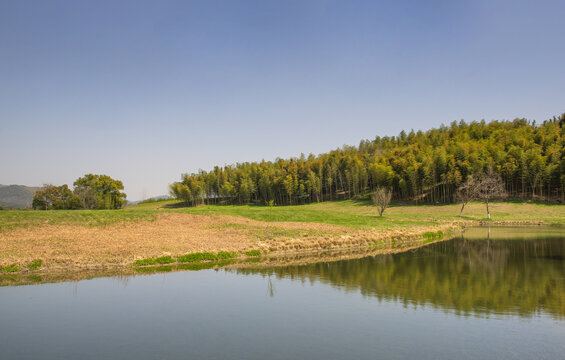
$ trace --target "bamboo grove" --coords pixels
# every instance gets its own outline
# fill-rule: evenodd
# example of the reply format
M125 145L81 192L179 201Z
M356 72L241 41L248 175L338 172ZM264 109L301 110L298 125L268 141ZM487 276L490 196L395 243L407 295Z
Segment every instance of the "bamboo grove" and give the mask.
M471 175L478 175L492 168L500 175L504 182L509 197L542 201L565 201L565 113L559 117L537 124L524 119L505 121L456 122L423 132L403 131L397 136L377 137L373 140L362 140L358 146L347 146L316 156L312 155L274 161L248 162L222 167L217 166L209 172L201 170L197 173L182 175L181 181L170 185L171 195L192 205L203 203L230 203L234 204L255 203L298 204L356 197L366 195L378 187L389 187L393 189L393 198L397 201L411 201L417 203L445 203L454 202L456 189Z

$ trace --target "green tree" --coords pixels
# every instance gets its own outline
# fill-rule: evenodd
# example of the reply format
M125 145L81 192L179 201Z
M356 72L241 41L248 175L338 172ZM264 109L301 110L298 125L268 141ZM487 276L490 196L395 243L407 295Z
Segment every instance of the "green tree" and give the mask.
M55 203L60 200L59 188L53 185L49 184L44 184L42 188L35 193L32 202L32 209L47 210L53 209Z
M106 175L87 174L82 177L78 178L74 183L75 188L74 192L81 200L85 208L94 209L118 209L122 207L126 198L126 194L120 191L124 189L123 183L119 180L115 180Z
M233 203L266 202L273 199L279 204L305 203L351 197L355 195L367 195L379 186L390 187L396 200L435 203L457 202L457 188L470 176L478 178L491 167L500 176L504 187L512 197L533 197L537 200L565 201L565 124L562 117L536 124L525 119L509 121L475 122L467 123L463 121L427 131L402 133L397 137L377 137L372 141L364 140L357 146L345 146L320 155L251 163L239 163L222 167L216 166L211 172L201 171L195 174L183 175L181 182L188 186L192 195L191 204L223 200L227 200Z
M82 208L80 198L70 190L66 184L58 187L46 183L41 189L36 192L32 201L32 206L34 209L45 210L74 209Z

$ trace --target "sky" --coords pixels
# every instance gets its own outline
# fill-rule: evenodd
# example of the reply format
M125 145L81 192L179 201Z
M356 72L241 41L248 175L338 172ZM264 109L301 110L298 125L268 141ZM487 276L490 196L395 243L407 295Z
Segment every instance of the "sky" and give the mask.
M346 144L357 145L361 139L397 134L402 130L424 130L459 120L511 120L518 117L542 121L565 112L565 28L563 24L565 2L540 0L414 1L327 1L306 0L106 1L0 0L0 184L40 185L45 183L70 185L85 173L105 174L123 181L129 201L167 194L169 185L185 174L219 165L323 153Z

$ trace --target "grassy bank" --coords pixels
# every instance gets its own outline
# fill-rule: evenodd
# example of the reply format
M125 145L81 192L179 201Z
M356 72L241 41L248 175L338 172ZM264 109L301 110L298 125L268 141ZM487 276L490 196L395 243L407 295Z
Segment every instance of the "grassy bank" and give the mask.
M231 257L244 257L252 251L262 254L359 248L387 251L394 247L395 242L429 243L440 239L439 233L446 233L461 225L478 224L487 220L484 205L479 203L468 204L462 218L458 217L460 205L393 205L380 218L375 207L366 202L343 201L304 205L267 207L255 205L215 205L186 208L171 200L128 207L120 210L87 211L83 210L37 211L0 211L0 274L10 273L138 265L160 265L185 262L198 256L193 254L214 254L219 259L226 254L238 254ZM532 223L565 224L565 206L524 203L501 202L491 204L492 223Z

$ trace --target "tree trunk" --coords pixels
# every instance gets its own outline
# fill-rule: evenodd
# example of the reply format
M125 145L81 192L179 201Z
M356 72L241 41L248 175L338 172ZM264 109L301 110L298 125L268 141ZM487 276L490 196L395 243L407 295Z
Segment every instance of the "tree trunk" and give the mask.
M462 217L462 213L464 209L465 205L465 203L463 203L460 211L459 217Z
M489 206L489 201L487 197L486 202L487 215L489 220L491 219L490 215Z

